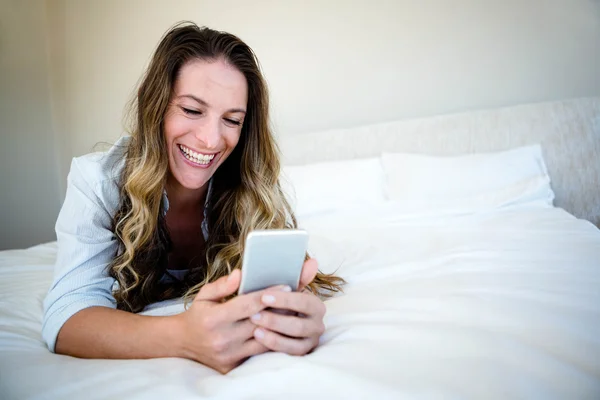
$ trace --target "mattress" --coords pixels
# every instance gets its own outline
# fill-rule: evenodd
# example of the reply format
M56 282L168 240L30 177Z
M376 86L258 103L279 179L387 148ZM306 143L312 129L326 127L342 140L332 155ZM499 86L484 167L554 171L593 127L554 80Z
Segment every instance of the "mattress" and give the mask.
M23 250L0 251L0 398L5 399L300 399L313 398L344 399L504 399L508 398L549 399L600 399L600 230L557 207L525 205L468 215L407 215L390 204L375 210L349 210L307 218L300 223L311 234L310 250L327 272L335 271L348 281L344 292L327 301L326 330L316 351L301 358L273 352L255 356L225 376L190 360L172 358L145 360L86 360L49 353L41 338L42 301L51 282L57 244L48 243ZM145 313L165 316L183 311L183 305L177 300L153 305Z

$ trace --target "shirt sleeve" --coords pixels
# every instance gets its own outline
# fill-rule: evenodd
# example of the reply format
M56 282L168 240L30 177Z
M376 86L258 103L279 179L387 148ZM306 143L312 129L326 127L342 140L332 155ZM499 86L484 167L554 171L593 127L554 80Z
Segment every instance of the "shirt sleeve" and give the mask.
M97 306L116 308L116 302L112 294L112 287L115 280L108 275L107 266L116 254L118 243L112 231L112 214L105 208L106 200L100 197L107 195L99 189L99 184L85 180L89 173L84 174L74 158L67 180L67 189L65 199L55 225L58 248L53 283L48 292L43 304L44 310L42 329L42 335L50 351L54 352L57 335L66 321L76 313L88 307Z

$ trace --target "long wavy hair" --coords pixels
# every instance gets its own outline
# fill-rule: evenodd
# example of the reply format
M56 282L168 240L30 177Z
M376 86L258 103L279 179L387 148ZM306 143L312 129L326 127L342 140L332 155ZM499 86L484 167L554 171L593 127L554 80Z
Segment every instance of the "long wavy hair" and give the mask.
M119 249L109 268L109 274L119 282L114 294L119 309L138 312L154 302L183 296L187 304L203 286L241 267L241 260L247 233L257 229L292 229L297 227L296 219L279 183L280 165L279 151L269 126L269 109L267 88L256 57L251 48L234 35L198 26L190 22L176 24L163 36L140 83L137 95L130 104L131 138L125 153L125 165L120 178L120 206L113 219L115 235L119 243ZM197 262L183 280L166 283L161 280L167 268L171 242L163 211L165 206L163 196L169 165L163 123L180 69L188 62L199 59L214 60L221 58L236 68L246 77L248 88L247 111L237 146L213 176L206 218L208 236L205 246L206 258ZM344 281L339 277L319 272L307 288L314 293L327 297L340 290Z

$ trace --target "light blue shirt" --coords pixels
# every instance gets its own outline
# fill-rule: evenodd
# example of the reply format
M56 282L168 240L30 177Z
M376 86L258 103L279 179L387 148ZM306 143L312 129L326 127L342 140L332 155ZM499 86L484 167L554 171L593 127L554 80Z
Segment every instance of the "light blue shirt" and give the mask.
M107 267L116 255L118 248L118 242L112 229L113 218L120 205L120 194L118 185L125 160L124 154L130 139L127 135L119 139L109 151L90 154L73 159L68 176L66 196L55 225L58 247L53 283L43 303L44 309L42 335L50 351L54 351L57 336L64 323L76 313L88 307L101 306L116 309L116 302L111 292L115 281L108 273ZM208 234L205 217L202 227L203 233L206 239ZM165 192L164 197L164 214L168 209L168 202ZM209 184L208 200L211 188Z

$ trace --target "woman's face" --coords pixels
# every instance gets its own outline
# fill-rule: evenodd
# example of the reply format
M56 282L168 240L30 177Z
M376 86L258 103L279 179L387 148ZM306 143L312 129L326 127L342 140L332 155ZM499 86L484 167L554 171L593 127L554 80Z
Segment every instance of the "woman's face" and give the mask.
M239 141L247 103L247 83L244 74L220 59L213 61L195 60L187 63L181 69L175 84L174 90L169 107L165 116L164 128L169 156L169 166L171 175L183 188L194 190L202 188L231 153Z

